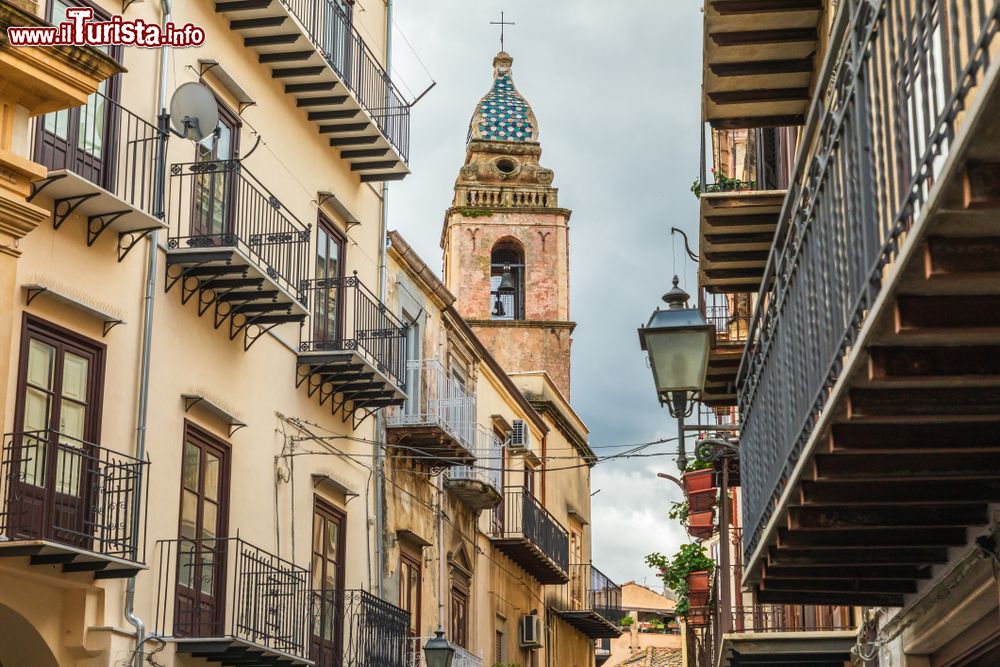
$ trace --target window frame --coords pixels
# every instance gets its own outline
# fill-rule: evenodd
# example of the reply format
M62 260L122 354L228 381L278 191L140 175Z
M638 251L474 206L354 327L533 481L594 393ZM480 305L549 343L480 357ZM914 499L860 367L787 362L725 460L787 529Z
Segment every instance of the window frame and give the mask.
M338 250L337 276L323 276L323 279L334 278L337 282L335 332L324 331L322 337L316 327L317 318L316 309L321 294L325 294L326 290L317 288L313 290L315 300L310 309L310 316L313 321L312 325L311 337L318 342L327 342L339 340L344 337L345 319L345 293L344 284L346 273L347 248L349 244L349 238L329 216L320 211L317 216L317 231L314 251L312 255L313 263L314 280L321 280L320 276L316 274L316 261L319 256L321 234L325 234L336 246Z

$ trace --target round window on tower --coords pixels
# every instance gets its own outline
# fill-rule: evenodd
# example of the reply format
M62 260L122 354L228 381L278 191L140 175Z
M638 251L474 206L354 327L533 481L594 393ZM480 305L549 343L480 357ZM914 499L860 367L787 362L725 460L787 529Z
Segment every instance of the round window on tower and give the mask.
M509 158L501 158L495 162L495 167L501 174L508 175L514 173L517 168L517 163L513 160Z

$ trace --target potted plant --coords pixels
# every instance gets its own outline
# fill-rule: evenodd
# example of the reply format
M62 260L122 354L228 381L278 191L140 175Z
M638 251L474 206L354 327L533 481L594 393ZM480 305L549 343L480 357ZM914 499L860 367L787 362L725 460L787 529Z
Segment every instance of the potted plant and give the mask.
M717 503L717 491L715 487L708 489L709 490L693 492L688 495L688 510L691 512L700 512L713 510Z
M665 586L677 594L676 615L688 618L690 612L694 610L695 621L700 622L701 617L708 617L701 609L707 605L707 595L701 593L708 590L709 580L715 564L707 555L704 547L696 543L690 543L681 546L672 559L657 552L646 556L647 565L657 568ZM689 585L694 584L694 599L689 598ZM689 582L689 573L694 575Z
M710 509L709 510L700 512L691 512L688 516L688 532L692 537L702 540L710 538L714 531L714 511Z
M708 462L702 462L695 460L688 466L686 471L682 475L682 479L686 494L690 500L691 494L713 490L715 485L714 478L714 467L712 463Z
M622 628L627 629L633 625L634 621L633 616L628 615L619 620L619 624Z

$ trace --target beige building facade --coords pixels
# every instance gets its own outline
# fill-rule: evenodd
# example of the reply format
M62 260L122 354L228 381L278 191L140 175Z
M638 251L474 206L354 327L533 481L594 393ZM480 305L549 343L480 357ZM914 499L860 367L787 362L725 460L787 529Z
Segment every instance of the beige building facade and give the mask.
M585 425L568 403L568 332L559 359L510 367L501 347L464 315L454 279L437 279L398 234L385 235L384 184L408 174L409 109L386 75L390 4L374 3L361 13L349 2L126 3L123 18L201 26L207 35L204 47L164 49L0 47L2 191L0 277L0 413L4 419L0 501L0 666L222 665L417 666L423 643L440 627L456 650L456 665L592 665L595 636L609 631L617 587L590 567L590 452ZM172 92L190 83L210 92L220 117L199 142L184 137L183 106L167 117ZM61 21L75 0L0 3L0 17L12 26ZM568 325L568 274L557 282L562 305L548 318ZM121 14L120 2L91 5L98 18Z

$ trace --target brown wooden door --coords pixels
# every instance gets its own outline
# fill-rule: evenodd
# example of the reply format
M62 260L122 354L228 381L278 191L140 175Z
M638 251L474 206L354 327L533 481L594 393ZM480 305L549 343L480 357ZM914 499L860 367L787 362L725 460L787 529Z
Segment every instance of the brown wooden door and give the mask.
M224 614L228 501L228 447L187 423L184 437L181 489L181 499L174 631L177 636L196 637L211 637L223 634Z
M92 94L84 106L47 114L39 121L36 142L36 160L51 169L68 169L105 189L113 189L115 132L113 110L105 99L117 99L117 77L100 82L97 94ZM82 6L93 9L95 21L109 21L112 17L100 8L80 0L51 0L49 4L48 20L54 25L66 20L66 8ZM96 47L120 61L121 47L100 46Z
M196 162L206 168L194 174L192 204L191 237L199 237L201 245L234 245L228 237L233 231L237 214L238 176L239 134L241 123L240 118L220 102L219 106L219 120L216 136L196 145Z
M320 667L340 667L343 663L343 627L345 611L344 602L344 584L345 514L317 498L313 518L313 542L311 560L312 586L317 605L314 616L310 648L311 659Z
M317 282L313 305L313 340L330 343L341 339L344 325L343 284L345 272L345 255L346 238L329 219L320 214L317 227L317 252L315 260L315 278Z
M13 537L50 540L90 550L94 537L94 507L98 477L96 442L99 438L104 349L101 345L34 318L26 318L23 326L15 428L11 454L17 481L9 486L7 533Z

